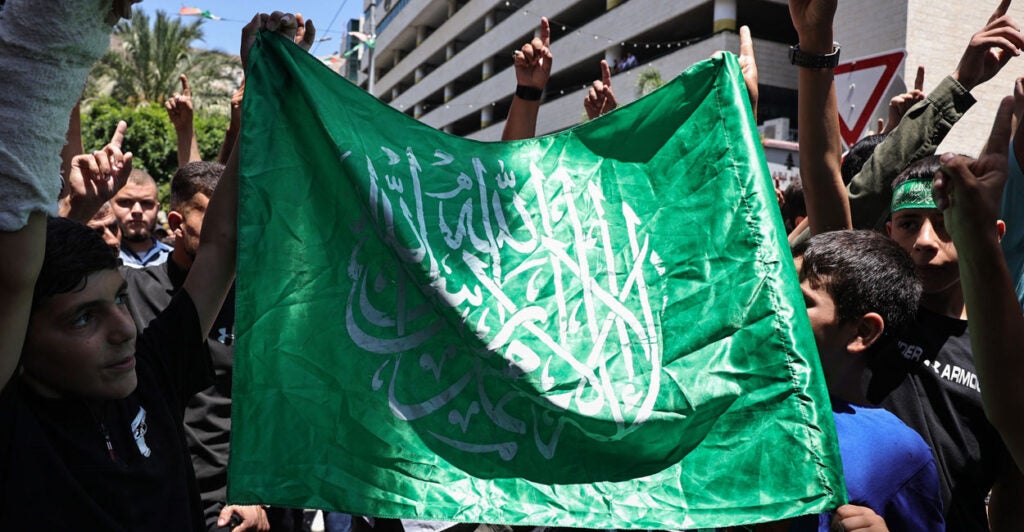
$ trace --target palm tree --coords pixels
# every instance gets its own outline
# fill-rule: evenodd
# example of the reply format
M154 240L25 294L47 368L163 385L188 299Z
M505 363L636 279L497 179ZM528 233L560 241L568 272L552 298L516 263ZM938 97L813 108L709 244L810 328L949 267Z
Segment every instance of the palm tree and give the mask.
M636 82L636 90L638 98L644 96L666 84L657 68L651 67L642 71L638 76Z
M94 71L95 77L106 79L112 96L118 101L131 105L162 102L173 93L180 92L179 74L187 74L194 88L193 95L195 100L211 95L210 88L221 87L217 95L225 91L228 97L234 89L233 83L223 83L234 79L239 65L237 59L217 52L192 49L190 43L203 38L202 19L186 24L162 11L157 11L155 20L151 26L151 18L143 10L135 9L130 20L121 21L114 29L114 45L100 61ZM96 85L105 85L101 80Z

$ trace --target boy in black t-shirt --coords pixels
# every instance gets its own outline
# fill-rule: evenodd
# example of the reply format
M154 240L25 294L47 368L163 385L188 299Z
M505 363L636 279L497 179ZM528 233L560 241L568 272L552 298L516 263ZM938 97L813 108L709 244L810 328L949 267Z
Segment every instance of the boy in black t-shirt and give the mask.
M0 528L59 530L195 529L202 521L190 459L183 443L182 416L185 400L210 382L210 360L202 341L201 309L184 292L139 337L126 307L126 286L106 245L92 229L61 217L48 219L46 257L39 279L19 376L12 379L0 395L0 498Z
M923 292L917 318L897 340L895 348L874 358L869 369L871 375L865 385L868 399L884 407L920 433L932 449L939 469L947 525L950 530L983 530L1017 526L1024 515L1024 478L1011 460L998 433L986 418L970 338L957 249L945 226L944 214L935 205L932 194L932 179L940 169L938 156L930 156L910 166L894 181L890 221L887 226L890 237L911 254L922 283ZM995 237L1001 236L1004 230L1003 221L997 221L990 229ZM986 507L986 499L991 491L991 503Z
M236 148L205 215L203 237L191 271L171 304L139 335L127 309L125 284L104 241L88 227L68 220L52 218L47 221L42 265L30 301L24 301L24 308L0 308L0 313L22 313L30 316L19 361L0 360L4 367L17 362L15 374L0 373L0 530L198 530L204 527L195 480L182 433L182 417L187 398L210 383L210 358L203 344L235 275L238 152ZM254 41L256 32L270 27L292 38L297 28L293 15L259 15L243 29L243 59Z
M0 529L181 530L202 529L202 515L189 455L184 443L182 417L187 398L211 383L210 358L203 341L219 310L234 275L237 198L237 157L228 167L205 218L210 237L204 241L196 259L196 267L171 305L139 335L126 306L127 287L105 242L88 227L63 218L48 219L44 260L33 294L29 325L17 375L3 384L0 405Z

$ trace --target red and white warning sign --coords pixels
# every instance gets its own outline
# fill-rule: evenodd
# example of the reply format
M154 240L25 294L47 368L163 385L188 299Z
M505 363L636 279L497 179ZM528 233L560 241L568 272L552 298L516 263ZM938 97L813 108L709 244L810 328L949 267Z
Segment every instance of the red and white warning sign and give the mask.
M864 134L873 118L888 117L888 101L882 101L890 86L898 69L907 53L901 50L856 59L839 64L834 71L840 122L840 131L844 143L848 148L858 141ZM878 111L879 105L884 103L884 108Z

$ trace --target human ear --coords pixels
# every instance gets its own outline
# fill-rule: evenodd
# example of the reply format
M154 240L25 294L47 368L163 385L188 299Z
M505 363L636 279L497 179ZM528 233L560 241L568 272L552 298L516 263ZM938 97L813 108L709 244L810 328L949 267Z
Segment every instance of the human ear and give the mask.
M996 220L997 239L1001 242L1002 238L1005 236L1006 228L1005 222L1002 220Z
M892 222L887 220L886 225L886 230L887 236L891 238L892 236Z
M172 233L174 233L176 237L184 236L179 234L179 231L183 223L183 215L177 211L169 211L167 217L168 225Z
M862 353L868 349L878 341L885 329L885 324L883 319L878 313L870 312L856 320L856 330L855 335L846 346L849 353Z

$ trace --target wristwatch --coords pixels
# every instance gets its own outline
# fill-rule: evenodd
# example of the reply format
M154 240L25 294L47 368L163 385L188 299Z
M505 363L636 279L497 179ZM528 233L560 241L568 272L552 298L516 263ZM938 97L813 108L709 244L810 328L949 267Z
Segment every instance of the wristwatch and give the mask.
M834 42L832 52L828 54L816 54L804 52L800 49L798 44L791 46L789 56L791 64L801 67L807 68L818 69L834 68L839 64L840 48L840 43Z

